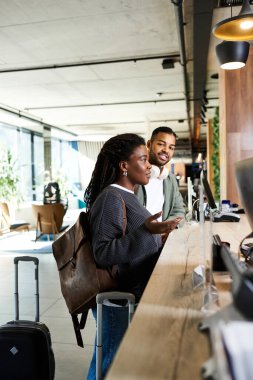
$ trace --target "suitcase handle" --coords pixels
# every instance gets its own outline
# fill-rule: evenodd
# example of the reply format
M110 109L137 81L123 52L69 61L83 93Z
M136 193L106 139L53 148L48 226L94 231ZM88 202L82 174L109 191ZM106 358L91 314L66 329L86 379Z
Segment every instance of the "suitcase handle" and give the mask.
M32 261L36 264L34 265L38 265L39 263L39 259L35 257L27 256L23 256L19 257L15 257L14 260L14 264L18 264L19 261Z
M96 380L102 380L102 307L105 300L124 300L124 299L128 300L128 323L130 324L132 318L134 313L135 301L135 296L131 293L114 291L108 292L98 293L96 297L97 307L97 332L96 355Z
M15 290L14 294L15 304L15 320L18 321L19 319L19 300L18 279L18 265L19 261L26 261L34 262L35 266L35 296L36 302L35 321L39 323L39 273L38 271L39 259L35 257L27 256L22 256L20 257L16 257L14 258L15 272Z
M134 313L135 303L135 297L132 293L115 291L110 291L112 292L106 292L98 293L96 297L97 308L98 312L98 318L102 317L102 306L105 300L126 300L128 301L129 313L129 323L130 323Z
M128 303L134 304L135 302L135 297L132 293L122 292L112 291L110 292L106 292L98 293L96 297L96 300L97 304L101 304L105 301L103 300L111 299L115 300L126 299L130 302Z

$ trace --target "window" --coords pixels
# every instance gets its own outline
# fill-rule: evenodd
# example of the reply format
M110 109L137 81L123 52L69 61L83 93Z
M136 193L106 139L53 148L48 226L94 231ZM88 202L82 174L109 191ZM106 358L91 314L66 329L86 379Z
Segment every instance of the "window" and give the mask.
M3 145L4 149L9 149L12 154L13 158L16 162L17 173L20 178L19 191L22 197L25 202L30 202L34 200L42 200L45 179L44 148L44 139L42 133L28 130L24 128L9 126L0 123L0 145ZM64 196L65 190L72 190L72 184L80 181L79 176L78 153L74 143L53 137L51 139L51 164L52 180L59 180L59 184Z

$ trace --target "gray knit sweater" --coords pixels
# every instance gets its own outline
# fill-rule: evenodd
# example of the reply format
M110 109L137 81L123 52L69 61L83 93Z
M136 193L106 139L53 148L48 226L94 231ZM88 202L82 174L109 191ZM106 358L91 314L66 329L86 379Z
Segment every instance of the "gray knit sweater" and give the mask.
M141 204L135 194L110 186L103 190L94 203L90 213L90 221L92 240L92 246L96 262L100 267L105 267L117 264L119 278L120 290L134 293L138 301L141 296L159 256L162 244L161 235L153 235L144 227L144 221L151 215ZM123 237L123 212L122 203L119 194L120 193L125 203L127 220L125 235Z

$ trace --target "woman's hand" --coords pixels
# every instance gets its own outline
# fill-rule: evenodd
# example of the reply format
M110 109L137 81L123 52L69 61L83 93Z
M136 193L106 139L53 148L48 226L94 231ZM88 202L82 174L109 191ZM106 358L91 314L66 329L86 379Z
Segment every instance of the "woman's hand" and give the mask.
M160 234L166 236L164 241L164 237L163 240L164 242L171 231L175 229L178 224L183 218L183 215L182 217L178 217L174 218L176 219L159 222L158 223L157 218L161 217L162 211L151 216L145 220L145 226L151 234Z

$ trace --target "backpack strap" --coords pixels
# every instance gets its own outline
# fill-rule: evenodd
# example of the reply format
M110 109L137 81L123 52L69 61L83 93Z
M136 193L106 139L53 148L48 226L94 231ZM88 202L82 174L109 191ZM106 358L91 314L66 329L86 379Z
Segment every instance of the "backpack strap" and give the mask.
M111 186L107 187L112 191L117 193L120 199L122 207L123 217L122 224L123 236L125 236L127 223L126 208L124 200L120 192L116 190L116 188Z
M125 236L127 223L126 210L125 202L124 202L123 198L119 192L117 192L119 196L119 197L121 200L122 207L123 217L122 224L123 236Z
M80 347L84 347L81 331L85 327L88 314L88 309L84 311L81 316L80 320L79 322L78 315L76 314L71 314L71 316L75 333L78 346Z

